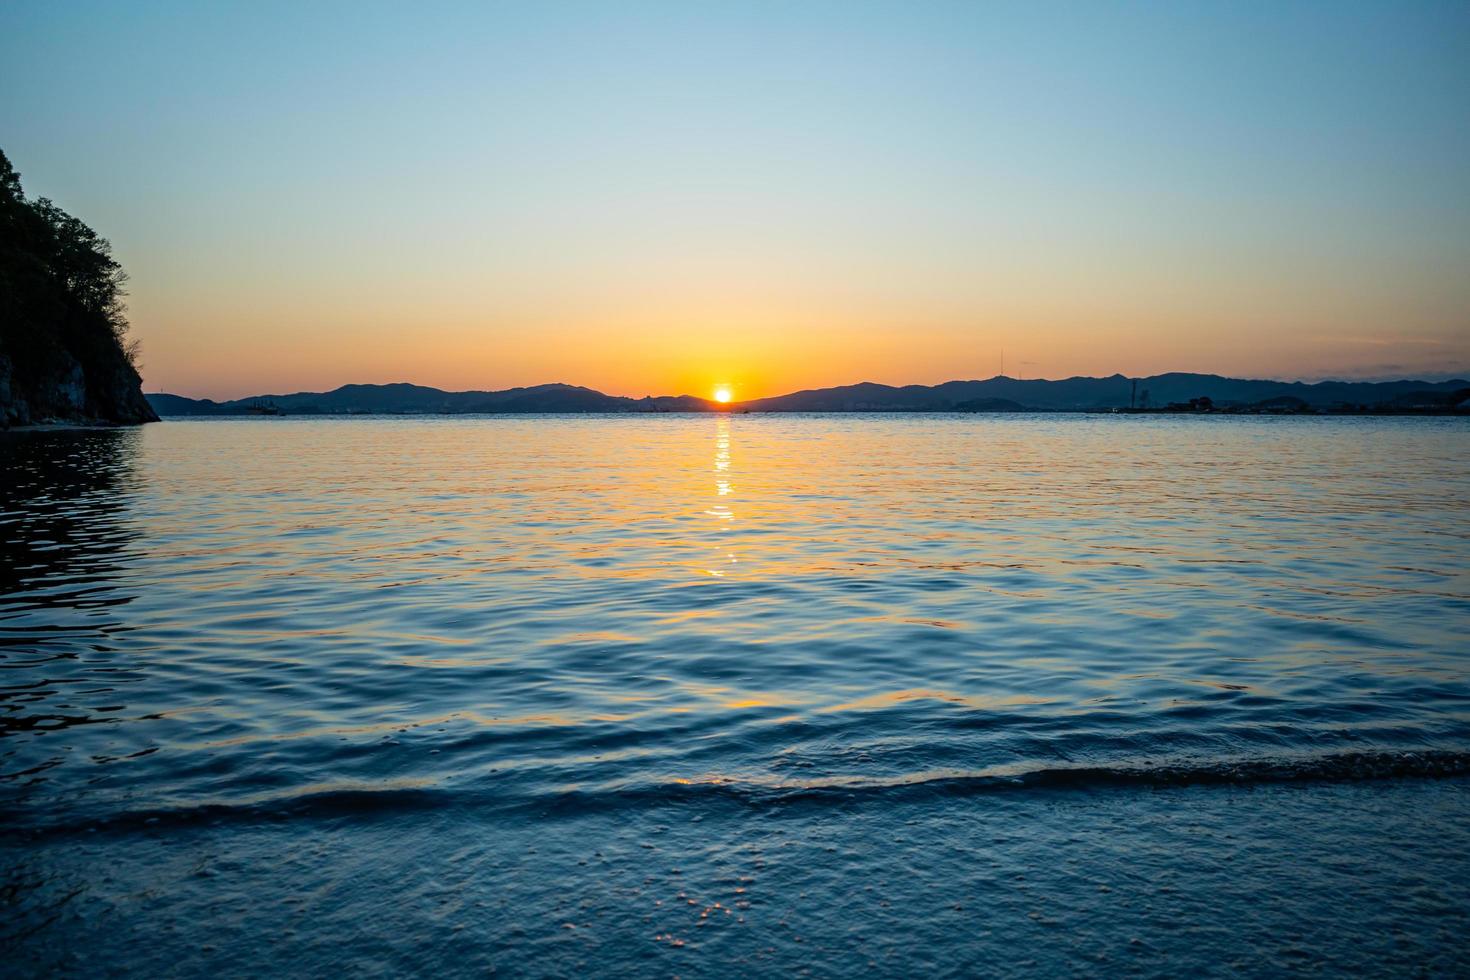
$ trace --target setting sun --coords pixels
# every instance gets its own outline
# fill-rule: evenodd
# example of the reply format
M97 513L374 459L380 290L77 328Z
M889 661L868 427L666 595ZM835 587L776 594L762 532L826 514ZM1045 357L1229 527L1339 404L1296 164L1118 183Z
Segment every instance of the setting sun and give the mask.
M714 389L713 396L714 401L723 404L731 402L732 398L732 392L728 386L719 386Z

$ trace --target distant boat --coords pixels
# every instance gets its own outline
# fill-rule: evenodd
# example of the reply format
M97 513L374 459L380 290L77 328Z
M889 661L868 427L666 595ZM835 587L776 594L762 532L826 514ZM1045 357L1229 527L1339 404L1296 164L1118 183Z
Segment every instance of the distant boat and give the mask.
M278 416L283 414L282 410L271 401L256 400L251 404L246 407L246 412L251 415Z

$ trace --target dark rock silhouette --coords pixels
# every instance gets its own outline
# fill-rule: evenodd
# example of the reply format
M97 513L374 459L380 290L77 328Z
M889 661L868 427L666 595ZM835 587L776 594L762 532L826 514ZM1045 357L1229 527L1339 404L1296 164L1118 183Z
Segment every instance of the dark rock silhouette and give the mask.
M135 366L136 346L124 342L127 326L122 299L126 277L105 239L45 198L28 201L21 190L20 176L0 151L0 427L52 421L80 423L138 423L158 420L155 411L141 393L141 380Z

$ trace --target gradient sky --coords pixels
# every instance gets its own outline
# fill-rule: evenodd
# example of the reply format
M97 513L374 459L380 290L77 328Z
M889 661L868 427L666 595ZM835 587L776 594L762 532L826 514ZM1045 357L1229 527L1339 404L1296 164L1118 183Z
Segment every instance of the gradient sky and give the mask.
M708 391L727 381L741 398L858 380L929 383L998 373L1035 377L1190 370L1279 378L1442 376L1470 369L1470 4L609 3L95 3L10 0L0 5L0 140L32 195L48 195L109 238L132 277L130 306L148 389L219 398L402 379L449 388L495 388L559 380L630 395Z

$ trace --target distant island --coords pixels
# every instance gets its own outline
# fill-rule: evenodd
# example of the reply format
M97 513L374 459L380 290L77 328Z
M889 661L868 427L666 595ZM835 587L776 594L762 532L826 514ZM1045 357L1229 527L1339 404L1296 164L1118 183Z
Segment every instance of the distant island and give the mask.
M690 395L635 398L616 396L569 384L548 384L497 391L449 391L406 383L345 385L331 391L260 395L224 402L160 393L146 395L159 416L442 414L739 412L1150 412L1291 414L1332 413L1419 414L1470 414L1470 380L1428 382L1409 380L1378 382L1327 381L1314 383L1237 379L1205 374L1169 373L1134 379L1119 374L1108 377L1077 377L1061 380L1023 380L1006 377L898 387L872 383L800 391L779 396L725 404Z
M158 416L142 394L140 377L135 365L137 346L124 339L128 328L122 299L126 275L111 255L110 244L82 222L44 198L27 201L10 160L0 150L0 427L48 422L124 424L154 421Z

